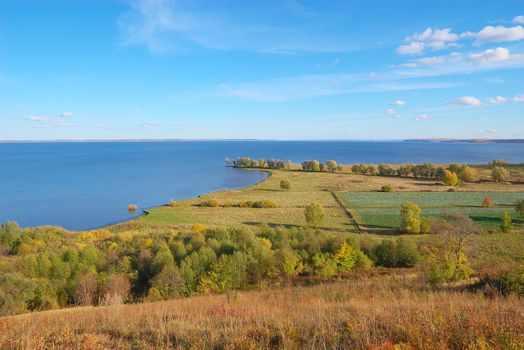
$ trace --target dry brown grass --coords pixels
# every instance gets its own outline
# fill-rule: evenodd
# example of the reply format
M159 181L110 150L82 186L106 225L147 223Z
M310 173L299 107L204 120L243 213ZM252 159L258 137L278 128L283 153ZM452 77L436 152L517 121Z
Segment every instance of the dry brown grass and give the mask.
M176 348L213 349L254 349L263 348L314 349L340 348L347 349L392 349L396 343L402 349L522 349L524 345L524 300L516 298L490 297L477 293L426 290L418 286L413 276L403 274L394 276L364 276L308 287L285 288L273 291L247 292L123 306L59 310L0 319L0 349L161 349Z

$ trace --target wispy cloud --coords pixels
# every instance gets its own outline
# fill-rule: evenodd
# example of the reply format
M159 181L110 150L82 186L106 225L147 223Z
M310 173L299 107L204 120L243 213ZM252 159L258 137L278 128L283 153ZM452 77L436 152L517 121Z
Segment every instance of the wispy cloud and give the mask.
M74 113L72 112L62 112L61 115L63 117L70 117L74 116Z
M291 77L254 82L240 83L225 83L220 85L215 93L220 96L262 102L277 102L355 93L419 90L446 88L457 85L456 83L419 81L410 79L404 80L403 78L391 75L385 75L378 78L363 74L327 74L323 75L312 75Z
M49 120L49 117L45 116L37 115L33 115L26 118L25 119L25 120L35 122L41 122Z
M487 99L488 103L493 104L499 104L507 102L509 100L505 97L501 96L495 96L497 97Z
M307 13L304 6L300 6L301 10L297 10L297 6L287 6L287 2L265 2L244 4L241 2L231 1L231 6L246 11L224 11L228 7L222 2L209 2L205 4L198 2L175 0L127 0L130 9L120 17L119 24L122 45L145 45L152 53L162 53L191 50L200 48L218 50L227 50L231 49L275 53L310 52L340 52L354 50L352 44L341 36L337 37L336 31L326 32L323 28L335 25L336 20L329 14L314 14L316 26L311 25L311 14ZM275 13L284 13L294 20L283 22L275 18ZM269 4L275 11L268 11ZM246 13L254 15L246 17Z

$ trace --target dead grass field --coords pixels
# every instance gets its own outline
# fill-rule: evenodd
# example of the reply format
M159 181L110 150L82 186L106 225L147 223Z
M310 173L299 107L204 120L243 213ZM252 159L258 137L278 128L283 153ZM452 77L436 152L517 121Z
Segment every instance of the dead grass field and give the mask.
M488 296L478 293L426 289L410 274L377 276L357 275L351 278L309 287L296 287L270 291L246 292L121 306L76 308L37 313L0 319L0 349L269 349L273 348L302 349L524 349L524 299L510 297Z

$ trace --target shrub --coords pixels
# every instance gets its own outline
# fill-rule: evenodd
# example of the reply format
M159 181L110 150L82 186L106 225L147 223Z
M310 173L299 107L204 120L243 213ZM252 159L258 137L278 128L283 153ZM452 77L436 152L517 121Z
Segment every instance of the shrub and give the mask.
M205 231L207 229L206 225L198 223L197 223L192 226L191 231L194 233L199 233Z
M384 192L391 192L393 191L393 187L390 185L384 185L381 187L381 191Z
M506 211L504 211L501 216L501 220L500 227L502 232L507 233L511 232L513 228L513 225L511 217Z
M517 271L508 272L504 274L501 278L500 282L501 292L504 294L511 294L513 293L519 295L524 295L524 267L520 267Z
M200 203L200 206L205 207L219 207L220 205L218 201L213 199L205 201L204 201Z
M495 205L492 199L488 196L487 196L483 199L482 206L490 208L490 207L494 207Z
M265 200L261 201L255 201L252 205L253 208L276 208L277 206L273 201L269 200Z
M280 181L280 188L283 190L290 190L292 186L292 184L290 180L288 179L284 179Z
M243 201L239 203L239 207L244 208L251 208L253 206L253 202L251 201Z
M420 233L421 229L421 223L420 214L421 210L420 207L413 203L408 201L402 203L400 212L401 218L400 229L402 232L416 234Z
M137 211L138 207L138 205L134 204L129 204L127 207L127 208L129 212L133 212Z
M304 213L307 224L311 226L316 227L320 224L321 224L323 220L325 215L325 211L323 207L320 205L316 203L312 203L305 208Z
M424 233L425 234L431 233L431 223L429 219L425 217L422 217L420 221L420 233Z

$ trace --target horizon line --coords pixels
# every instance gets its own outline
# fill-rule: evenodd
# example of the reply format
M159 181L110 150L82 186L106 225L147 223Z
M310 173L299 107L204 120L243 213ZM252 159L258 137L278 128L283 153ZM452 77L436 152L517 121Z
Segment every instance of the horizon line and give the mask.
M245 138L211 138L167 139L96 139L24 139L0 140L0 143L57 143L64 142L62 143L103 142L195 142L218 141L251 141L255 142L270 141L301 142L308 141L321 141L326 142L333 141L376 142L401 142L408 141L441 142L451 141L460 142L460 141L467 142L487 142L506 141L524 142L524 139L520 138L444 138L440 138L419 138L397 139L312 139L285 139Z

